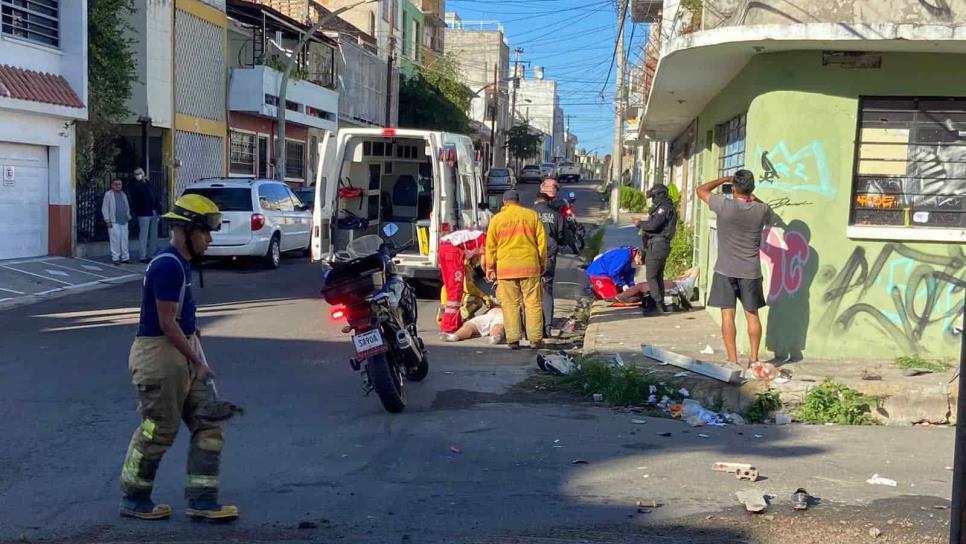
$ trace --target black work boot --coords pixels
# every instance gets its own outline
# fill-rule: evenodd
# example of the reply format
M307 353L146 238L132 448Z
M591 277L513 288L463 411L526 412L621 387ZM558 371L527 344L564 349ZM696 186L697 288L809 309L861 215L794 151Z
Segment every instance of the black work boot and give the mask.
M149 498L138 499L125 496L123 497L119 506L119 514L123 517L129 517L146 520L160 520L169 518L172 510L170 506L166 504L161 504L157 505Z

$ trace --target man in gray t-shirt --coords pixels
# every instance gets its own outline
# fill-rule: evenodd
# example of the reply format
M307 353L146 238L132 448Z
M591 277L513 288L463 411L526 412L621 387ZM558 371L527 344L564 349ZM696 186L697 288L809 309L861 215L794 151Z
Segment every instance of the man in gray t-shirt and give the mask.
M709 306L721 308L722 316L722 331L729 362L738 364L736 342L736 327L735 322L737 302L741 301L748 327L750 350L749 364L757 362L762 333L758 310L766 305L763 289L759 254L764 228L772 222L772 212L769 206L754 197L755 182L753 173L747 170L738 170L734 175L712 181L697 188L697 194L717 216L717 228L718 252L708 302ZM732 194L712 194L713 189L731 182Z

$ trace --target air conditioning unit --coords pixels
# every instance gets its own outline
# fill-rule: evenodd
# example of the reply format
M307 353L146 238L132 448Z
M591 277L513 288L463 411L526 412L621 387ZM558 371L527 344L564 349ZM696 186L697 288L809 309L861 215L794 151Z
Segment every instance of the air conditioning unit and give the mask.
M663 0L631 0L631 18L634 23L654 23L659 20L661 11L663 6Z

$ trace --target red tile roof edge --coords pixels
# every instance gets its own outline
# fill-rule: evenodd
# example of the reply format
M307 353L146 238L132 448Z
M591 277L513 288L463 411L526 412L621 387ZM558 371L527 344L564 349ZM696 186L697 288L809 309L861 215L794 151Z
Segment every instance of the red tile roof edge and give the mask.
M75 108L84 108L85 104L63 76L20 68L0 63L0 96L8 98L31 101Z

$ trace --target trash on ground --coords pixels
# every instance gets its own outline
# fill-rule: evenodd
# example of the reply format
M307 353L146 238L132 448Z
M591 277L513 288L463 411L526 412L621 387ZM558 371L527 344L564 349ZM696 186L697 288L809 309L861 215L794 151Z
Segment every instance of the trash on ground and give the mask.
M932 370L921 368L911 368L903 370L903 376L912 377L925 374L931 374Z
M444 374L447 375L453 375L456 373L452 371L444 371Z
M634 424L646 424L647 422L647 420L641 419L633 419L630 421Z
M460 447L456 446L450 446L449 450L453 453L458 454L464 453L463 452L463 451Z
M699 361L693 358L664 349L649 345L644 345L641 350L644 356L658 361L663 364L670 364L692 372L728 383L736 383L740 382L741 370L734 366L724 367Z
M668 437L672 436L672 433L670 432L663 432L661 433L657 433L658 436L664 437Z
M689 397L690 393L688 389L683 387L678 390L679 394L684 397Z
M699 402L692 399L685 399L681 405L681 418L693 427L705 425L716 426L724 426L725 422L723 416L710 410L705 409Z
M780 370L772 363L753 362L749 367L747 373L750 379L771 381L779 378L782 374Z
M577 321L571 317L565 324L562 328L563 332L571 333L575 331L577 326Z
M874 539L878 538L882 533L881 530L875 527L873 527L868 530L870 536Z
M560 439L555 439L554 442L554 444L558 444L560 441Z
M589 462L585 460L581 459L574 459L571 463L571 464L576 465L585 464L589 464Z
M650 499L645 500L638 500L636 504L638 508L657 508L661 506L656 500Z
M736 425L746 425L746 420L742 416L736 413L726 413L724 415L725 419L732 423Z
M775 414L775 423L779 425L785 425L789 424L793 421L790 416L785 414Z
M689 376L689 373L687 372L679 372L673 375L675 376L673 377L678 378L685 377Z
M882 477L877 473L874 473L866 482L871 485L883 485L887 486L896 487L897 485L897 481L891 479Z
M649 393L653 395L654 394L657 392L657 386L653 385L649 385L648 387L649 389Z
M578 365L571 356L562 353L546 354L537 354L537 365L543 370L559 375L569 375L578 369Z
M807 491L803 488L799 488L792 494L793 506L794 510L807 510L809 505L809 501L810 497Z
M614 361L612 365L610 366L615 367L625 367L625 364L620 354L616 354L614 357Z
M703 348L700 353L708 355L713 355L715 352L713 348L709 345L706 345L704 349Z
M750 489L745 489L737 492L736 495L739 502L745 505L747 511L754 513L764 512L768 505L764 496L760 490L752 488Z
M783 384L787 383L791 380L788 376L782 375L772 380L772 383L779 384Z
M594 402L603 402L604 398L603 394L599 393L594 393L592 396Z
M702 433L700 433L696 436L703 438L709 438L710 436L706 434Z
M712 465L712 470L720 472L733 473L736 475L736 479L741 480L745 480L754 482L758 480L759 472L754 466L746 463L717 462Z
M756 435L755 433L754 438L759 439L763 438L763 435L757 434Z

